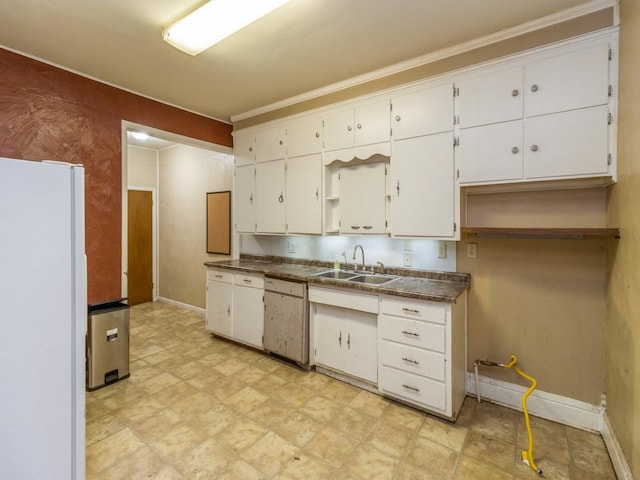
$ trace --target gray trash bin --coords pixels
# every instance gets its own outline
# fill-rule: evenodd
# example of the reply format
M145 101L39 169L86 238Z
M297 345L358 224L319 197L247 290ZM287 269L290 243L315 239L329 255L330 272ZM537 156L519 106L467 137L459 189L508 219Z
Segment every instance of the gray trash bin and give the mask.
M129 307L125 302L126 298L122 298L96 304L88 305L88 321L86 345L86 390L92 391L123 379L129 377L129 332L130 328Z

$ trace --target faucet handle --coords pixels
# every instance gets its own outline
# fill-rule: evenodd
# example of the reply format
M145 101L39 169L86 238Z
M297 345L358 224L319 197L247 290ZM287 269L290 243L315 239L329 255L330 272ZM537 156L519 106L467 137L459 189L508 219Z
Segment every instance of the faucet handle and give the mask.
M381 266L380 267L380 273L383 274L385 273L385 266L382 262L378 261L377 260L377 265ZM373 266L372 269L373 271Z

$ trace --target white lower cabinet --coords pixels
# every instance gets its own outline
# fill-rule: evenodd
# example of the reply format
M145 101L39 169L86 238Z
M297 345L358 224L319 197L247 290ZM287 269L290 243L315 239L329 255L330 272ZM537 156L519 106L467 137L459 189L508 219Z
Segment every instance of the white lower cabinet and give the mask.
M233 297L233 338L239 341L262 349L263 345L264 319L264 278L262 275L248 274L239 274L234 274Z
M207 331L226 337L231 338L233 333L232 326L233 273L221 270L209 269L207 273L206 315L206 327Z
M314 334L314 350L315 364L373 384L377 383L377 349L378 344L377 321L378 297L354 292L310 286L309 296Z
M379 347L378 364L378 389L383 394L428 410L447 418L455 419L461 407L465 394L465 334L464 301L454 304L411 300L399 297L382 296L380 302L380 314L378 318Z
M209 268L207 272L206 323L207 331L222 336L262 349L263 343L264 319L264 279L263 275L236 273L221 269Z

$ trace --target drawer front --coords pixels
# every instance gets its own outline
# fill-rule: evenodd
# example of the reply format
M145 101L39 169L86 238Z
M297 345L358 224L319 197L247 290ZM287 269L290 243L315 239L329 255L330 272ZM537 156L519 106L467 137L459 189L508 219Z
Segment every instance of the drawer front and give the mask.
M377 314L379 301L377 295L370 295L352 291L324 288L321 287L309 286L309 301L315 303L330 305L360 311Z
M445 372L446 363L444 354L434 352L383 340L381 343L380 354L380 361L381 365L393 367L398 369L444 382L446 377Z
M233 283L233 273L229 271L220 270L214 269L207 269L207 280L217 281L225 283Z
M378 387L381 392L390 394L429 407L442 411L446 411L447 405L447 397L445 384L437 381L409 373L393 369L389 367L381 366L378 375Z
M446 320L447 305L431 302L426 302L414 301L400 297L385 297L381 298L381 313L399 316L436 323L444 324Z
M249 274L235 273L233 277L233 282L235 285L239 285L256 288L264 288L264 275Z
M395 317L391 317L384 315L379 315L379 326L380 338L416 347L429 349L437 352L446 353L445 345L446 333L445 327L441 325Z

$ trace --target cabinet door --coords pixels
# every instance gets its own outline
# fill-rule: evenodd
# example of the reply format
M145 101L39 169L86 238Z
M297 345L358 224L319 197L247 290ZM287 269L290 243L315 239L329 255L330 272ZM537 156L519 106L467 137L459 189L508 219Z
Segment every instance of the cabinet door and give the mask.
M459 134L459 145L455 150L455 156L460 184L479 182L488 182L523 179L523 124L521 120L515 121L465 129L461 130Z
M449 237L454 235L454 180L453 135L449 132L394 141L391 172L392 176L391 189L391 228L393 236L424 236Z
M609 44L602 44L534 62L526 66L526 116L534 116L598 105L608 104L609 66Z
M424 89L397 96L392 99L392 136L395 141L402 139L443 132L453 130L453 86L450 82L439 87Z
M308 334L304 326L305 306L301 298L269 291L265 291L264 334L264 349L302 363L307 362L308 358L303 347L303 337Z
M606 174L608 170L608 106L600 106L528 119L525 122L525 173L527 178L535 178Z
M342 167L340 174L340 203L341 233L362 234L385 234L386 189L385 164L381 162Z
M249 135L242 135L234 136L233 141L233 146L235 162L235 166L253 164L255 160L254 139L254 134Z
M390 101L385 99L361 105L356 107L354 112L355 134L354 143L358 146L390 141Z
M237 340L257 347L262 348L263 337L264 317L263 289L233 285L233 338Z
M321 154L314 154L305 156L287 159L286 172L286 224L288 233L307 234L322 234L321 186L322 162Z
M343 313L344 309L327 305L319 304L314 304L313 308L314 312L315 336L315 357L316 363L323 365L336 370L343 371L344 367L344 351L342 347L346 342L346 333L343 339L344 317Z
M254 164L245 166L236 167L234 173L234 220L235 228L238 232L253 233L255 230L255 212L254 208L255 168Z
M377 353L378 347L377 324L377 315L365 312L344 309L346 338L346 344L343 337L343 349L346 348L346 359L343 371L346 373L373 383L377 383Z
M233 286L228 283L213 281L207 281L206 312L207 330L220 335L228 337L232 337L232 306Z
M278 127L257 133L255 137L255 142L256 162L261 162L281 159L285 158L285 143L286 133L284 127Z
M285 233L285 160L272 161L256 164L255 208L256 226L256 231L262 233Z
M349 148L354 146L354 113L352 108L330 111L325 114L323 122L324 150L327 151Z
M287 157L296 157L309 154L320 153L322 150L322 120L319 116L295 121L288 125L286 130L287 138L286 142L287 148Z
M460 128L465 128L519 119L523 117L523 67L517 67L506 70L501 70L456 82L459 94L457 99Z

